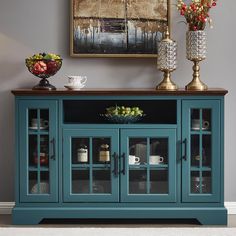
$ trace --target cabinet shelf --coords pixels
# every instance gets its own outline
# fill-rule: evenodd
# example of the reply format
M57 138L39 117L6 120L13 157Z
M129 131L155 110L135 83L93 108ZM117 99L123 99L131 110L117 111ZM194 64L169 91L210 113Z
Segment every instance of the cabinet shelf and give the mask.
M147 169L148 165L146 164L143 164L139 165L129 165L129 169L132 170L142 170ZM166 164L161 164L163 165L157 164L159 165L149 165L149 168L152 169L158 169L156 170L161 169L167 169L168 167L168 165Z
M63 100L63 116L64 118L63 123L66 124L109 124L111 123L99 115L106 112L106 108L111 107L117 106L134 107L138 107L143 110L146 115L140 121L135 124L143 124L177 124L177 104L176 100L172 100L168 99L164 100L134 100L130 99L124 100L125 99L117 100L106 100L98 99L94 100ZM158 107L158 114L154 108L153 107ZM164 115L168 112L168 116ZM91 107L93 109L87 109Z
M39 168L36 166L29 166L29 171L33 172L37 172L38 170L41 171L49 171L49 167L44 166L40 166L40 168Z
M202 131L198 130L197 131L195 130L191 130L191 134L193 135L197 135L201 134L206 135L210 135L213 133L209 130L207 131L205 130L200 130Z
M191 169L191 171L210 171L213 169L207 166L204 166L200 168L201 167L192 166Z
M108 169L112 166L109 164L91 164L93 165L87 164L72 164L71 166L73 170L80 169L87 169L91 167L94 169L98 170L99 169L103 170L104 169Z
M49 135L49 131L47 130L37 130L29 129L28 134L33 135L38 135L36 134L43 135Z

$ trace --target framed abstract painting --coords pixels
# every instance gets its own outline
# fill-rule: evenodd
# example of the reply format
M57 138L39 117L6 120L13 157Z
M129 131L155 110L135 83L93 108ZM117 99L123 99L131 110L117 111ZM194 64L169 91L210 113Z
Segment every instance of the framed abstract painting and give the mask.
M71 0L71 21L70 26L71 30L70 35L71 40L70 47L70 55L76 57L157 57L157 44L162 39L163 33L170 24L170 0Z

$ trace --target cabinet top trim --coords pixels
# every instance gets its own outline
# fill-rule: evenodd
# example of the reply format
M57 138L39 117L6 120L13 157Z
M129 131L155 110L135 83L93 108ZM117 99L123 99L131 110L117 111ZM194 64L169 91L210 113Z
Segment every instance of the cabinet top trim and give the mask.
M229 92L227 90L219 88L211 88L213 89L209 89L206 91L187 91L183 89L180 89L176 91L158 91L154 89L89 89L75 90L59 89L51 91L43 90L21 89L16 89L11 91L14 95L19 96L37 96L44 95L48 96L53 95L53 96L57 95L68 96L92 95L140 95L144 96L153 95L159 96L170 95L170 96L183 95L189 96L190 95L209 96L210 95L214 96L215 95L225 95Z

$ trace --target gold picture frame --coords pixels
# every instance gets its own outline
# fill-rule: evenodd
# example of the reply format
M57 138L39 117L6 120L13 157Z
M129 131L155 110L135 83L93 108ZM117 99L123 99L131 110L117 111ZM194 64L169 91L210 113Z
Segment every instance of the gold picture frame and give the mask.
M171 10L171 0L75 0L71 0L70 15L70 56L75 57L100 58L110 57L119 58L157 58L156 46L158 42L162 37L167 25L170 32ZM152 19L145 18L145 12L141 11L146 5L146 13L151 15ZM114 4L114 8L112 14L107 10L111 9L112 4ZM126 18L121 18L117 15L125 13ZM151 7L157 2L154 9L150 11ZM136 17L135 13L140 15L140 18ZM154 14L155 12L159 12L157 17ZM114 47L115 41L117 41L116 47ZM159 29L160 31L155 31L155 29ZM145 6L140 5L143 3ZM149 5L146 3L149 1Z

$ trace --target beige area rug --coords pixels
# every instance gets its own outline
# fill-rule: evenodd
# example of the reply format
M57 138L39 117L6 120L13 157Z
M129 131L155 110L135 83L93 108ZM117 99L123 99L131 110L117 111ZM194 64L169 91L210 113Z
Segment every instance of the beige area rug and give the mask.
M236 236L236 228L34 228L21 227L17 228L0 228L0 236Z

